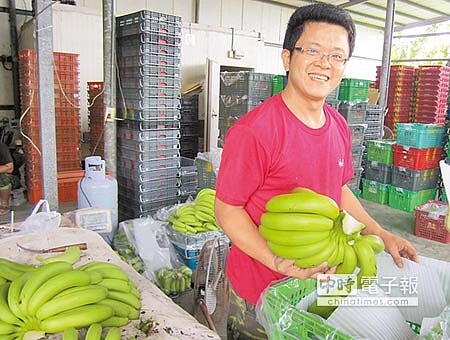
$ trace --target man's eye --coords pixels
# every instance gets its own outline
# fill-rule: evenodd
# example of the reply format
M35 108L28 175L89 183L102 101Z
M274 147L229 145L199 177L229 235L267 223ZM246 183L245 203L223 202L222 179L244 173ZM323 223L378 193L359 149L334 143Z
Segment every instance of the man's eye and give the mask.
M307 54L312 55L317 55L321 53L317 50L315 49L314 49L308 49L306 50Z
M343 55L337 54L334 54L330 55L331 58L337 60L342 60L344 59Z

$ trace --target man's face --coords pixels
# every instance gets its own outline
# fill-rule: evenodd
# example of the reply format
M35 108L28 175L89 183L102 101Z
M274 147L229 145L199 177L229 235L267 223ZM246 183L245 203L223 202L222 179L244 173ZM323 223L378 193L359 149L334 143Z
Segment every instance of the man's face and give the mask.
M305 24L303 32L295 46L302 49L302 51L295 49L291 52L283 49L282 56L284 66L289 75L287 87L307 98L314 100L322 100L340 83L345 67L345 63L337 63L326 55L340 56L347 60L349 53L348 33L342 26L319 22L310 22ZM316 52L317 56L312 56L308 51Z

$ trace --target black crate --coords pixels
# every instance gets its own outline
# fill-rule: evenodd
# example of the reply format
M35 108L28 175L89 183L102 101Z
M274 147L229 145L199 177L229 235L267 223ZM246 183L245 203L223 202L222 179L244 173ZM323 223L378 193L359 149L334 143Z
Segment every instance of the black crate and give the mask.
M365 178L369 180L375 181L380 183L389 184L391 183L392 173L392 165L389 165L373 161L368 161L365 168Z
M264 100L272 95L272 86L273 74L258 73L254 72L241 71L239 72L221 72L220 93L222 95L228 95L240 97L246 96L250 98L255 98L260 100Z

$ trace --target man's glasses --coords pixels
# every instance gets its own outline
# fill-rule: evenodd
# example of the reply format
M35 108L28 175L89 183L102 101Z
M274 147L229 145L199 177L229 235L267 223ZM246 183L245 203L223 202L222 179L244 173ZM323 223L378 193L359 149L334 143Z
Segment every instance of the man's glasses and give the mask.
M305 55L310 59L316 61L320 60L324 57L326 57L329 63L334 66L337 67L342 67L347 62L348 58L346 58L344 54L336 53L326 54L319 50L315 48L294 47L294 49Z

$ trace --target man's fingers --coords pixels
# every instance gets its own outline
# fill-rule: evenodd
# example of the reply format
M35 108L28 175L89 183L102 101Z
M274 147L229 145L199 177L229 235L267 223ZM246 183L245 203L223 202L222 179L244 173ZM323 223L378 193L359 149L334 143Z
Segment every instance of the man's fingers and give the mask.
M402 268L403 266L403 262L401 257L400 254L396 248L394 252L393 250L391 253L391 255L394 261L399 268Z

